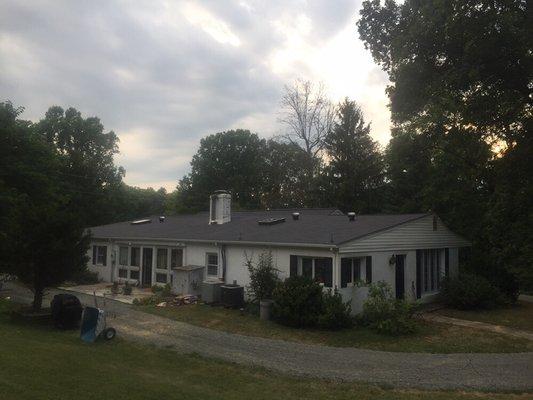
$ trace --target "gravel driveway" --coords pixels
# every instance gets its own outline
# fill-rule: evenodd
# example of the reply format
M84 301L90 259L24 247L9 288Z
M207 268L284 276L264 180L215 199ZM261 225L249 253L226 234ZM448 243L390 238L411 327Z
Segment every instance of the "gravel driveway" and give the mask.
M108 322L117 329L119 335L137 341L171 348L177 352L194 353L238 363L259 366L285 373L339 380L366 382L403 387L439 389L516 390L533 390L533 353L491 354L434 354L385 352L351 348L337 348L238 335L202 328L137 311L128 305L108 300L106 309L114 315ZM21 290L12 287L11 295L14 301L28 302L31 298ZM94 301L90 296L76 294L83 303L93 305Z

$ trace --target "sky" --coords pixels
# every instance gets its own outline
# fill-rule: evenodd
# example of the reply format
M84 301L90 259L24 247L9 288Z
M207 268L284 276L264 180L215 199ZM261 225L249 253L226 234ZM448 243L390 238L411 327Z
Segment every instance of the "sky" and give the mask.
M235 128L248 129L266 138L283 133L284 128L278 121L284 85L292 85L297 78L324 84L332 100L337 101L347 96L359 103L372 127L372 136L384 146L390 138L390 114L385 89L388 83L387 75L376 65L358 37L356 24L361 0L283 1L224 0L190 1L137 0L127 1L96 0L92 1L40 1L0 0L0 101L10 100L17 106L26 107L22 118L38 121L50 106L76 107L84 117L98 116L107 130L113 130L120 139L120 152L114 161L126 169L125 182L134 186L174 189L179 179L190 170L190 162L203 136Z

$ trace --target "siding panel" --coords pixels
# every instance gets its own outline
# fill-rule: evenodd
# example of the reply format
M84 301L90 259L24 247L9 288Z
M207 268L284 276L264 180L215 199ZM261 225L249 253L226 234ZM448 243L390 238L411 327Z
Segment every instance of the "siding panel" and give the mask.
M429 248L464 247L470 246L470 243L463 238L449 230L439 218L437 225L437 230L433 230L433 216L429 215L420 219L400 225L391 229L345 243L339 246L340 253L360 252L393 250L411 250Z

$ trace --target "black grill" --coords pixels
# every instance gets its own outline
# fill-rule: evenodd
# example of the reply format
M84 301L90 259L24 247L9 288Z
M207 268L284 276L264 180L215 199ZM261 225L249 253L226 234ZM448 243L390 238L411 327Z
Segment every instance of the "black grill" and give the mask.
M53 300L51 302L51 306L52 318L55 326L61 329L73 329L79 327L81 319L82 309L82 305L77 297L69 294L59 294L54 296Z

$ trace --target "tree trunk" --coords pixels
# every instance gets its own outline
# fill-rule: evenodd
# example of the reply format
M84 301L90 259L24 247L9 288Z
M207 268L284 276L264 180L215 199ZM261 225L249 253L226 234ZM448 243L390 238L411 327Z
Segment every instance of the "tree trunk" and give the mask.
M36 288L34 292L33 309L35 311L40 311L42 307L43 296L44 294L44 289L40 288Z

